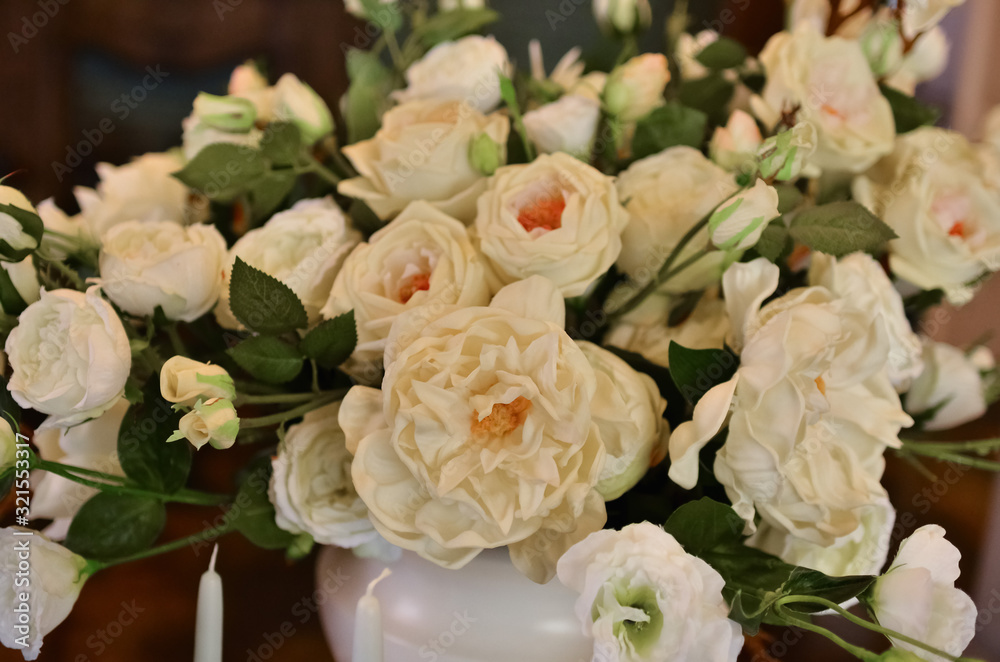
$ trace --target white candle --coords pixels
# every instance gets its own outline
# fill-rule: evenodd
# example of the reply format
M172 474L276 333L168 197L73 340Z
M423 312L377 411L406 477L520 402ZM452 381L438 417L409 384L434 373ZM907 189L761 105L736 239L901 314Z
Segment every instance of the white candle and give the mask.
M202 575L199 587L197 607L194 662L222 662L223 600L221 577L214 571L218 548L216 544L210 560L209 569Z
M352 662L384 662L383 653L383 637L380 604L373 594L376 584L392 573L387 567L379 576L369 584L366 593L357 603L353 645Z

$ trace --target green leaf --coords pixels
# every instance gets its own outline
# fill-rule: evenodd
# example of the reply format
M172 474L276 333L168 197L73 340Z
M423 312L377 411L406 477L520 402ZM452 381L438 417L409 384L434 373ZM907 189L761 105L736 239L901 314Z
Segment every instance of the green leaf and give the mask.
M15 220L20 226L21 230L34 240L34 246L26 248L14 248L4 240L0 240L0 260L11 262L20 262L40 246L42 235L44 231L44 226L42 220L37 214L14 205L0 204L0 214L6 214Z
M895 122L897 134L904 134L923 126L932 126L937 122L941 115L940 109L924 104L915 98L885 84L881 84L880 89L884 97L889 101Z
M684 105L704 112L713 124L724 124L728 118L728 109L730 101L735 91L735 84L725 78L722 72L714 72L702 78L684 82L679 92L679 100Z
M298 159L302 146L301 132L295 124L290 122L273 122L267 126L260 143L261 155L275 165L288 166L295 164Z
M730 351L717 349L706 349L700 350L690 349L672 341L668 349L668 353L671 375L677 387L686 400L694 406L706 392L716 385L729 381L736 372L739 365L739 358Z
M721 545L739 544L742 540L745 521L729 506L706 497L683 505L675 510L666 523L664 527L685 549L688 553L699 556Z
M766 226L758 242L753 249L761 256L775 263L790 249L791 239L787 228L783 220L780 216Z
M344 103L344 116L349 143L354 143L371 138L379 128L381 115L388 102L388 96L393 86L393 76L391 71L383 65L378 56L370 52L352 48L347 54L347 70L351 82Z
M830 577L819 571L801 567L795 567L790 574L789 578L781 587L782 592L789 595L807 595L826 599L837 604L841 604L859 595L868 589L875 582L876 577L867 575L836 577ZM806 604L798 604L793 607L798 611L813 612L826 610L822 605Z
M250 203L252 211L252 217L256 223L270 217L292 190L296 182L296 175L291 169L270 171L255 182L250 193Z
M275 520L275 510L268 497L268 489L272 470L269 458L260 458L249 465L247 475L241 484L231 511L235 516L234 527L254 544L265 549L286 549L296 540L294 535L279 528Z
M166 519L166 511L163 503L150 497L102 492L95 495L83 505L72 520L65 542L66 547L75 553L90 559L101 560L110 560L130 555L147 549L156 541L163 529Z
M304 337L299 346L300 350L308 357L317 361L319 365L325 368L334 368L343 363L353 352L357 343L357 333L354 312L350 311L332 319L325 321L312 330Z
M804 200L804 194L791 184L776 184L774 187L779 196L778 209L781 214L790 213L799 207Z
M227 202L232 200L252 187L252 183L266 172L267 168L260 151L254 148L226 143L215 143L206 146L174 176L189 187L202 193L212 200Z
M264 334L277 335L308 326L308 316L302 303L291 289L279 280L248 264L237 257L233 266L230 284L230 307L236 319L249 329Z
M178 491L185 483L191 468L192 448L188 443L167 443L166 439L177 429L180 416L160 394L158 377L154 375L147 383L142 393L142 400L130 406L119 429L117 447L119 461L126 476L144 488L169 494Z
M443 42L453 41L476 32L500 19L499 12L489 9L460 9L446 12L440 12L432 16L413 33L427 49Z
M793 239L815 251L826 253L839 258L857 251L874 252L880 249L886 242L897 237L893 230L859 203L853 201L833 202L797 213L788 230Z
M285 383L295 378L303 367L304 359L301 353L294 347L272 336L255 336L247 339L227 351L237 364L257 379L268 383L277 384Z
M4 314L15 316L19 315L27 306L27 304L15 286L7 270L0 268L0 308Z
M707 46L696 56L696 60L710 69L721 70L738 67L746 61L748 54L745 48L738 41L724 37L722 37Z
M394 3L384 3L377 0L360 0L364 10L365 17L384 31L396 32L402 27L403 17L401 8Z
M501 97L508 109L515 129L521 138L528 161L534 160L535 156L535 151L534 146L528 138L519 104L515 87L512 80L502 72L498 71L497 74L499 78Z
M638 159L658 153L670 147L681 145L699 148L704 139L708 120L706 113L675 103L670 103L656 109L637 123L633 143L633 155Z
M19 424L21 416L21 411L19 406L13 399L9 392L7 379L2 375L0 375L0 410L5 418L10 422L12 429L16 434L19 430Z

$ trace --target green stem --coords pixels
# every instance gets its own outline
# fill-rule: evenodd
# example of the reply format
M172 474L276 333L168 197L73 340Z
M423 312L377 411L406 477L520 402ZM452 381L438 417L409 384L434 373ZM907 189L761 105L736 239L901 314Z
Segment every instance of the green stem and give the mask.
M325 166L318 160L310 154L306 154L308 164L302 168L301 172L313 172L330 183L335 187L343 180L337 175Z
M995 451L1000 450L1000 439L994 439L960 442L924 441L918 441L903 439L904 450L912 450L919 453L922 450L952 452L950 453L973 452L983 454L987 454Z
M784 609L776 606L775 613L789 624L820 635L825 637L859 659L864 660L871 660L875 658L874 654L867 650L855 645L851 644L829 630L820 626L815 625L809 620L791 615L790 610Z
M240 430L264 427L280 424L308 413L313 410L331 403L342 396L337 391L324 396L320 396L309 402L293 409L283 412L261 417L240 419Z
M36 251L35 256L41 263L56 270L73 285L74 288L81 291L88 289L86 284L75 271L62 262L40 254Z
M171 343L171 346L175 355L186 356L190 355L180 335L176 324L171 324L166 326L165 330Z
M275 394L273 395L249 395L241 394L237 396L235 403L237 406L247 404L256 404L260 405L275 404L292 404L306 402L317 397L317 393L312 392L308 393Z
M46 471L82 485L110 493L150 497L161 501L181 503L196 505L219 505L230 502L232 498L226 495L211 494L193 490L183 489L170 495L129 485L124 483L124 478L96 471L49 461L38 459L33 463L33 467ZM101 480L93 480L83 477L84 474Z
M906 452L938 460L944 462L950 462L988 471L1000 472L1000 462L972 457L960 454L935 450L924 450L907 445L900 452Z
M104 562L92 562L97 570L171 552L199 542L215 539L234 530L236 517L232 520L181 539L127 556Z
M405 61L395 34L392 30L384 29L383 33L394 67L400 73L404 73L407 67Z
M309 359L310 364L312 373L312 391L316 394L320 393L319 380L319 368L315 359Z

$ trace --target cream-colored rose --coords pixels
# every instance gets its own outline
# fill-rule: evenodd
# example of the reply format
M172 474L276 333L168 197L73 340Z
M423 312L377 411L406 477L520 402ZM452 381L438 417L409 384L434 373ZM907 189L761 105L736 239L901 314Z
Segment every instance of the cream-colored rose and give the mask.
M838 37L825 37L804 21L791 32L781 32L771 38L759 57L767 73L767 83L760 96L753 99L753 111L768 127L777 125L784 110L798 105L797 121L814 125L819 143L809 162L824 171L862 172L891 151L896 132L891 107L880 91L859 43Z
M106 163L97 164L96 169L100 179L96 189L76 186L74 193L81 210L81 218L93 238L100 238L113 226L126 221L170 221L183 224L193 219L197 212L189 205L190 193L186 186L171 175L182 168L183 163L179 156L173 153L148 153L124 165L116 166Z
M824 287L795 289L761 308L761 304L778 285L778 268L763 258L732 266L723 277L724 291L734 330L733 345L742 358L734 378L709 390L696 405L692 421L681 424L670 437L671 479L689 490L697 480L699 450L729 421L728 439L716 455L714 471L737 511L746 521L748 533L753 531L755 513L768 523L815 544L828 545L858 529L864 509L885 495L879 482L884 466L883 453L886 447L899 447L898 432L913 422L903 410L886 372L890 344L884 326L876 323L876 311L852 307Z
M689 147L677 146L635 162L618 177L617 186L620 199L625 202L630 219L622 235L622 248L617 265L638 286L644 285L653 278L683 235L707 214L739 189L731 173L714 164L699 151ZM712 252L694 265L678 279L664 286L676 292L703 288L719 280L725 259L722 252ZM678 263L691 257L708 243L708 231L704 230L698 234L679 258Z
M721 575L704 561L687 553L669 533L649 522L628 525L620 531L605 530L594 533L570 549L558 562L558 575L561 582L581 595L574 606L585 636L594 638L594 662L735 662L743 645L741 626L728 618L730 608L722 594L725 583Z
M663 92L670 79L670 73L666 57L662 54L647 53L635 57L613 70L608 77L602 95L606 110L626 123L635 122L649 114L652 110L665 104Z
M906 316L902 299L880 264L869 255L858 252L839 259L820 253L813 253L809 274L809 284L825 287L843 299L848 305L875 313L877 323L883 326L889 342L890 351L887 367L889 377L898 392L908 390L910 382L923 370L922 350L920 339L913 330Z
M505 148L510 128L509 120L498 112L487 116L461 102L428 100L407 103L392 109L383 116L381 127L373 138L347 146L343 151L361 175L339 183L338 191L345 196L361 199L382 219L390 219L412 201L424 200L466 223L475 215L475 200L485 188L485 176L472 163L470 149L475 140L485 134L501 148L501 162L505 161Z
M951 303L960 305L969 301L975 291L969 284L984 274L1000 270L1000 198L985 179L977 153L962 135L948 130L925 127L900 136L893 153L881 161L864 176L856 179L853 188L855 197L889 225L899 237L889 243L891 269L894 274L924 289L943 289Z
M353 356L359 369L380 361L385 350L385 342L395 318L405 311L423 307L435 308L445 305L486 306L497 287L496 277L484 256L476 249L464 225L424 202L414 202L390 223L352 251L336 278L321 314L328 319L353 310L358 334L358 343Z
M294 534L309 533L318 543L350 548L373 542L379 537L367 516L367 508L356 492L351 477L352 456L347 449L344 434L337 421L341 403L335 403L306 414L302 422L289 428L271 464L273 469L268 496L275 507L277 524L281 528Z
M393 98L401 103L418 100L443 101L453 101L470 110L486 113L496 108L501 100L499 74L510 75L513 69L503 46L492 37L471 35L452 42L444 42L435 46L421 59L409 67L406 72L407 88L393 93Z
M507 284L537 274L550 279L567 298L582 295L617 259L622 246L620 236L628 220L628 214L621 205L613 180L594 168L563 152L539 157L530 164L503 167L490 179L487 191L479 198L475 229L480 248L491 261L499 277Z
M592 97L573 94L566 94L556 101L524 114L523 121L528 137L541 153L565 152L588 162L600 119L600 102Z
M377 530L391 542L447 568L462 567L485 548L508 546L513 564L535 582L547 582L554 574L556 560L573 544L602 527L606 519L603 500L595 489L604 465L605 451L598 426L592 419L592 403L598 388L595 374L584 353L565 332L562 299L549 280L535 276L502 289L488 307L445 307L440 317L431 320L420 310L398 317L389 338L382 390L355 386L344 399L339 420L354 458L352 469L354 483Z
M239 431L239 420L232 402L221 398L214 398L206 401L198 400L190 411L183 416L179 422L179 428L166 441L171 442L186 438L199 451L207 442L215 449L227 449L233 446Z
M928 430L941 430L953 428L981 417L986 413L987 405L984 392L983 372L994 368L990 350L969 356L957 347L925 338L923 345L923 371L914 380L906 397L906 410L916 417L927 418L922 426Z
M125 312L138 316L152 316L159 306L168 319L192 322L210 310L218 300L223 283L222 274L227 262L227 248L225 240L215 226L200 224L182 226L170 221L127 221L111 228L103 237L99 261L101 286L106 295Z
M902 13L902 28L904 35L908 38L912 38L920 34L927 32L939 24L946 15L954 8L964 4L965 0L907 0Z
M922 526L903 542L889 570L875 582L869 606L880 625L955 656L960 656L973 638L977 629L978 610L972 599L954 585L960 574L959 562L961 556L959 550L944 538L945 532L939 525ZM894 646L917 654L920 658L937 662L945 659L901 640L893 640Z
M39 243L38 238L27 232L22 223L13 216L0 209L0 246L6 246L5 255L8 249L21 255L38 247ZM35 214L37 214L36 209L24 195L18 190L8 186L0 185L0 205L5 205Z
M652 19L652 11L649 0L593 0L593 12L596 20L601 29L610 33L629 34L643 31L650 26Z
M45 253L63 261L71 253L78 249L78 244L96 248L99 247L99 243L84 220L83 215L79 213L71 217L56 206L52 198L48 198L37 205L37 212L43 222L44 228L55 232L42 234L42 248ZM53 233L60 233L70 238L65 240Z
M206 400L217 398L233 400L236 396L234 382L226 370L220 366L203 363L180 355L172 357L165 362L160 371L160 388L162 397L169 402L191 407L200 399Z
M311 87L298 79L294 74L286 73L280 77L273 89L273 115L276 120L294 123L298 128L304 142L311 145L333 131L333 117L325 102Z
M0 540L2 559L0 563L0 601L5 607L0 613L0 642L6 647L20 651L25 660L36 660L43 644L43 638L59 625L70 613L88 576L86 559L49 540L42 534L15 527L0 528ZM25 561L19 549L28 540L30 561L23 570L20 563ZM18 579L29 582L30 601L23 601L19 598L27 589Z
M950 52L950 44L943 29L936 27L919 38L911 51L903 57L902 52L902 43L897 41L901 61L886 79L886 84L914 96L918 84L938 77L945 72Z
M748 545L777 556L787 563L817 570L834 577L878 574L884 566L887 559L895 521L896 512L887 498L882 498L861 509L859 526L848 534L838 538L830 545L820 545L789 534L788 532L767 522L762 522L755 534L746 541Z
M712 243L718 248L728 251L740 251L754 246L760 238L768 223L779 216L777 190L758 178L754 186L740 193L724 203L711 216L708 223L708 230Z
M125 476L118 459L117 445L120 428L129 406L128 401L121 397L107 412L95 419L70 428L60 428L52 427L37 431L33 439L42 460L57 462L119 476ZM50 538L63 539L72 518L83 504L99 491L95 488L85 486L48 472L38 471L31 476L33 493L30 512L33 519L50 519L54 522L45 530Z
M263 226L250 231L238 240L230 250L219 302L215 309L216 320L225 328L236 329L241 327L229 308L229 286L232 266L237 257L281 281L291 289L304 304L311 324L318 322L320 318L319 312L325 303L335 278L346 256L360 240L360 233L351 228L349 220L330 197L319 199L302 200L288 210L276 214Z
M830 0L793 0L789 15L789 26L793 28L804 22L814 29L822 34L826 33L831 16L831 5ZM872 10L867 7L859 9L860 0L842 0L838 5L838 13L841 21L835 33L838 36L850 39L857 38L869 23L872 16Z
M0 266L5 272L18 297L27 305L38 301L41 293L33 258L29 255L19 262L1 262ZM2 303L0 303L0 311L11 315L14 311L4 311Z
M653 379L647 375L637 372L618 356L590 342L577 341L594 370L597 378L597 391L592 403L592 415L599 428L607 453L605 465L596 488L606 501L617 499L639 481L650 467L660 462L666 455L669 425L662 416L666 406Z
M677 60L682 80L693 80L702 78L709 73L709 69L698 61L697 57L705 48L719 39L718 32L711 30L705 30L695 34L684 32L678 36L675 56Z
M725 169L735 171L741 170L748 165L755 165L754 156L763 141L760 130L755 120L747 113L741 110L735 110L724 127L717 127L710 142L709 150L712 160Z
M268 80L253 61L248 61L243 64L235 67L230 76L227 90L229 95L241 96L256 93L268 88Z
M8 387L13 397L20 405L50 415L42 427L68 427L98 416L112 407L123 394L131 366L131 350L123 324L111 305L101 298L97 287L92 287L85 293L64 289L42 293L40 300L30 305L19 317L18 324L8 336L5 347L13 372Z

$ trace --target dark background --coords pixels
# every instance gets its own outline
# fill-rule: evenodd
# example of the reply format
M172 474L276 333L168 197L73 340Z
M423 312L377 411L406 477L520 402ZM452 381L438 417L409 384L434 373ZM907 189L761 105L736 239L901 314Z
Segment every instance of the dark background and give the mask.
M200 90L223 94L231 68L249 58L264 58L273 80L289 70L314 87L333 109L346 86L342 48L366 45L365 25L345 15L339 0L170 0L0 0L0 175L17 171L11 182L36 202L51 196L73 213L72 186L95 184L94 164L100 161L122 164L133 156L180 144L180 123ZM41 662L191 660L197 584L209 558L186 550L102 572L89 580L71 616L45 640ZM313 557L289 565L280 553L257 550L235 533L222 540L219 568L225 587L225 660L235 662L253 659L331 661L317 617L300 624L295 607L313 599ZM942 523L964 554L962 585L971 590L980 567L989 512L992 477L969 471L924 513L913 500L929 483L900 462L891 461L885 481L901 513L914 513L914 526L900 529L897 541L922 523ZM589 0L493 0L491 5L505 14L505 21L491 30L508 48L513 59L526 64L528 39L541 39L549 68L573 45L588 44L586 56L599 60L610 52L592 23ZM755 51L782 25L782 0L691 0L694 30L720 28ZM193 480L198 488L214 491L233 491L232 476L256 450L238 447L224 453L202 452ZM775 660L852 660L811 635L788 647L779 642L766 647ZM201 530L222 512L211 508L174 506L162 541L171 540ZM986 420L955 434L961 438L996 437L1000 415L996 408ZM655 0L656 25L661 25L672 3ZM139 615L127 626L119 616L127 606ZM568 19L551 27L546 13L554 11ZM20 654L0 648L0 661L20 659ZM163 80L153 85L142 84L151 69ZM4 502L0 512L8 525L12 504ZM292 636L277 635L287 622L295 624ZM852 641L865 642L864 632L850 631ZM644 45L652 49L660 36L653 32ZM767 657L745 653L743 659L765 661ZM282 644L266 656L277 636ZM38 18L45 6L53 16Z

